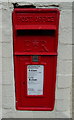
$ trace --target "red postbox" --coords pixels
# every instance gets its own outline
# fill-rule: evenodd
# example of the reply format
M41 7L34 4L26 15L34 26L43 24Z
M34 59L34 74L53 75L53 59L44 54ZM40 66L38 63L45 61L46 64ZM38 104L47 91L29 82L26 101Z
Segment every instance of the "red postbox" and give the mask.
M13 21L13 47L14 61L14 65L15 83L16 103L16 109L19 110L33 110L50 111L54 109L55 97L56 76L57 56L58 36L59 16L59 10L55 8L56 9L50 9L32 8L15 8L12 15Z

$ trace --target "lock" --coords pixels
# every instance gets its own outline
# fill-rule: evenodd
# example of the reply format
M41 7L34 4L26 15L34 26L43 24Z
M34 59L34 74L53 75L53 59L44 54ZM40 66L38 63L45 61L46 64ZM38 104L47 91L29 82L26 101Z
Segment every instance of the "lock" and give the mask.
M33 55L32 58L33 63L34 62L38 62L38 55Z

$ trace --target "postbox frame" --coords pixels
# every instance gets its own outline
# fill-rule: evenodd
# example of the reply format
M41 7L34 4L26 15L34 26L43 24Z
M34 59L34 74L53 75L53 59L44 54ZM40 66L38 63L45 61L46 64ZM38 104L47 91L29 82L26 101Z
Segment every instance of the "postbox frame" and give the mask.
M18 50L18 52L14 50L16 35L16 30L20 30L18 29L23 30L21 29L26 30L30 30L39 28L40 30L50 30L48 29L53 30L55 30L56 34L56 39L55 37L56 43L57 48L58 46L58 29L59 25L58 27L59 21L59 15L60 13L58 9L56 8L51 9L49 8L50 9L46 8L48 9L41 8L43 9L39 8L32 8L26 9L28 8L23 9L25 8L19 9L21 8L15 8L13 12L12 16L14 16L12 21L13 23L13 38L14 40L13 45L14 43L13 47L14 61L14 69L15 67L14 71L15 81L15 85L16 101L16 109L19 110L27 110L42 111L52 111L54 107L55 99L54 100L55 96L55 91L56 81L56 77L55 75L55 80L53 84L54 84L53 89L55 90L51 91L53 103L53 105L51 101L52 106L51 104L52 107L43 107L45 108L40 107L36 108L38 107L34 108L36 107L25 107L21 106L20 90L18 91L19 88L21 88L20 83L19 85L20 80L19 79L19 75L18 77L18 81L16 78L16 73L17 69L16 71L18 65L17 64L17 59L19 59L19 56L30 55L28 56L35 55L42 55L47 56L47 55L51 56L55 55L53 56L57 56L58 54L57 50L56 52L48 52L50 53L45 52L41 53L43 52L34 52L36 53L32 52L31 53L27 52L19 52ZM54 12L58 13L57 16L57 22L56 26L54 25L48 25L50 26L46 25L45 27L43 24L40 29L39 26L37 25L33 26L33 25L31 26L27 25L27 29L25 25L15 25L16 17L15 18L17 12L18 13L25 13L23 12L28 13L33 13L31 12L37 13L41 13L39 12L44 13ZM30 97L44 97L44 95L38 96L33 95L31 96L27 96ZM56 57L55 63L57 66L57 59ZM33 65L36 64L40 65L38 63L34 63L33 61ZM43 65L47 64L43 62L42 65ZM29 64L31 63L27 63L27 65ZM41 66L41 63L40 64Z

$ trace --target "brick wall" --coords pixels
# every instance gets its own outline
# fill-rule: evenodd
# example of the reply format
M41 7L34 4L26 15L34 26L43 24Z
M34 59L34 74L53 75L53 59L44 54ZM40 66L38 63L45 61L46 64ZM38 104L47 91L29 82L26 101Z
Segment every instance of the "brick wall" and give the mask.
M54 5L52 4L58 5L58 7L60 10L60 20L59 33L58 52L58 60L57 71L57 75L56 94L56 100L55 107L54 111L50 112L51 111L17 111L15 108L15 95L14 80L14 76L13 57L13 46L12 27L12 15L13 7L12 2L15 2L15 0L14 1L4 2L2 2L2 6L0 3L0 13L2 9L2 41L0 41L0 46L2 46L2 57L0 54L0 59L2 58L2 82L0 83L0 87L2 83L2 117L7 118L37 118L35 117L42 118L71 118L71 106L72 102L71 102L72 76L72 4L71 2L67 3L69 2L62 3L64 2L54 3L34 3L34 0L32 3L28 3L24 2L25 3L18 3L21 4L33 4L37 6L38 7L46 7L50 8L50 5ZM1 71L0 69L0 73L1 75ZM0 102L1 104L1 100Z
M1 3L0 5L0 37L1 35L0 40L0 118L1 120L2 112L2 42L1 44L2 40L2 12Z
M73 54L74 48L74 38L73 40L74 36L72 33L72 41L73 39L72 44L72 77L73 75L72 80L72 117L74 120L74 91L73 93L74 89L74 52ZM73 27L72 32L73 34L74 30L74 1L72 4L72 29Z

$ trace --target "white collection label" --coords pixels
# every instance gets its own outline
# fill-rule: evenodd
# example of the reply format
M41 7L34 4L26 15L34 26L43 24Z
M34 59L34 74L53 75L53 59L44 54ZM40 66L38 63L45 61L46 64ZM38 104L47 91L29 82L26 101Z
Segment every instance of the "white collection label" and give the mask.
M42 65L28 65L27 68L27 94L30 95L43 95L43 87L44 73L44 66Z

